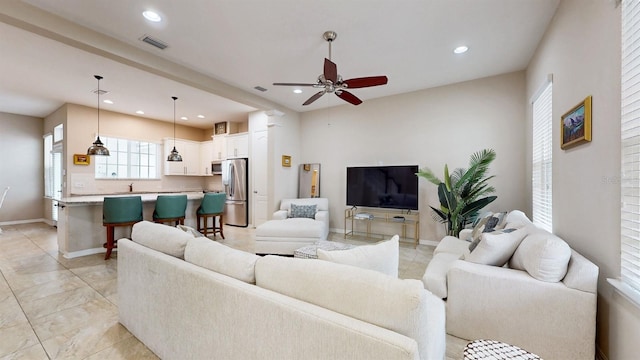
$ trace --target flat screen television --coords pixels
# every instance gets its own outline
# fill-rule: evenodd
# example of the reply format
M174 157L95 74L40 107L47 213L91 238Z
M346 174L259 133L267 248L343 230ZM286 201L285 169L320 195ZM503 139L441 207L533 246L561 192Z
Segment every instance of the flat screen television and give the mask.
M411 210L418 210L418 177L415 175L418 171L418 165L399 165L397 166L375 166L347 167L347 181L346 200L348 206L383 208Z

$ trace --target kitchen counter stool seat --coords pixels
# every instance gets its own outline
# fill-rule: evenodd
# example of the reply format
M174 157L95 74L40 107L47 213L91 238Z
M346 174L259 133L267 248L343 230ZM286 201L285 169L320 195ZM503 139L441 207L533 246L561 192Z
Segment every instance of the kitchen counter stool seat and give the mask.
M226 198L226 193L205 193L200 206L198 208L196 213L197 219L197 230L202 233L205 237L210 233L214 235L219 233L223 240L224 239L223 228L223 215ZM212 226L208 226L208 219L211 218L213 222ZM218 218L218 224L216 227L216 218ZM204 224L201 224L201 219L203 220Z
M105 260L109 259L114 248L117 248L114 233L115 227L130 226L143 220L143 209L141 196L128 196L126 197L105 197L103 203L103 226L105 226L107 231L107 242L103 245L106 249Z
M167 222L170 223L175 222L175 225L181 224L184 225L185 217L185 213L187 205L187 195L159 195L157 198L153 215L153 221L157 223L163 223Z

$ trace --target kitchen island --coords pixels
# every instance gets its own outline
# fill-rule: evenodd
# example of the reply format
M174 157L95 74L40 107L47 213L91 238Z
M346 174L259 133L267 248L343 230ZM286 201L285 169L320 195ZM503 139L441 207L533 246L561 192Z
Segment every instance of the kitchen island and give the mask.
M187 192L179 193L135 193L75 196L57 199L59 208L57 231L58 244L59 252L66 258L72 258L105 252L103 245L106 241L106 229L102 224L103 202L105 197L128 196L141 196L143 204L143 220L153 221L152 217L158 195L169 195L186 194L188 200L185 215L185 225L196 228L196 211L204 195L204 192ZM130 236L131 227L115 227L115 239L126 237Z

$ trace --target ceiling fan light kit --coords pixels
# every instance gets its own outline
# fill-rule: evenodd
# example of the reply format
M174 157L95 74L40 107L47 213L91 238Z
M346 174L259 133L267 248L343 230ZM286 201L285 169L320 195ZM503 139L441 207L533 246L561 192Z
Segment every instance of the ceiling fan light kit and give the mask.
M337 65L331 61L331 44L337 37L337 33L333 31L326 31L323 35L324 40L328 42L329 46L329 58L325 58L323 73L317 77L317 83L273 83L274 86L314 87L322 90L316 93L302 104L306 106L312 103L327 93L333 93L341 99L354 105L359 105L363 101L345 89L350 89L386 85L389 79L385 76L376 76L355 78L344 80L337 72Z

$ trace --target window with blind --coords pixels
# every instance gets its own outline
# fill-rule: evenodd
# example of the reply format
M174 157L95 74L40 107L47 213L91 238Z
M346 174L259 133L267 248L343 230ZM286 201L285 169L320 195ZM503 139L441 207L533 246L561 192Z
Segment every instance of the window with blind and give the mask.
M640 292L640 1L622 1L622 68L621 91L621 222L621 282Z
M101 136L101 139L110 152L110 156L95 156L95 179L157 179L160 177L159 170L159 145L154 143Z
M552 116L552 82L548 81L542 88L532 102L532 122L533 126L532 133L533 137L532 156L532 217L533 223L546 230L552 232Z

